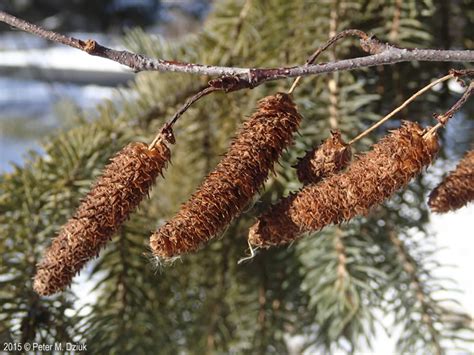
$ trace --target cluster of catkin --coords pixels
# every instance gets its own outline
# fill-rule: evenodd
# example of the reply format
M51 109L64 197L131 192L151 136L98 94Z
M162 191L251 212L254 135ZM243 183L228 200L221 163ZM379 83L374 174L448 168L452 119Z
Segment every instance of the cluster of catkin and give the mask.
M74 275L79 272L88 260L96 257L120 226L136 208L143 198L147 196L156 178L165 168L170 158L170 152L164 141L157 143L151 150L145 143L131 143L116 154L105 168L101 176L92 187L90 192L83 200L73 216L62 228L50 247L46 251L43 259L37 267L37 271L33 285L36 292L41 295L49 295L62 290L70 284Z
M401 128L393 131L375 144L369 152L357 156L353 162L350 146L343 141L339 132L335 131L319 146L307 152L296 164L298 178L305 185L300 191L284 198L261 215L249 231L249 245L266 248L291 242L306 233L317 231L330 224L338 224L369 212L372 207L381 203L402 187L431 163L438 150L437 134L422 129L417 123L403 122ZM187 202L182 205L176 215L151 235L150 245L154 256L165 260L196 250L218 234L242 212L262 186L284 150L291 144L302 119L290 95L282 92L261 99L255 113L245 121L222 159ZM69 221L61 229L38 266L34 282L34 290L41 295L49 295L66 288L88 260L95 258L113 235L149 192L157 177L165 169L170 158L170 152L164 139L159 141L151 148L143 143L130 143L113 157ZM456 169L431 194L429 204L434 211L443 212L459 208L474 199L474 151L470 151L462 160ZM172 137L167 141L174 143Z
M183 204L176 215L151 236L150 245L154 255L165 260L197 249L220 232L237 216L241 214L243 210L262 186L284 149L292 143L294 134L299 126L301 118L291 97L284 93L278 93L261 100L255 113L247 120L231 143L230 148L214 170L210 173L190 199Z
M425 167L430 164L438 149L437 137L433 134L425 135L425 131L416 123L404 122L401 128L392 132L373 146L371 151L358 157L345 171L330 176L318 183L306 185L302 190L283 199L258 218L257 222L252 226L249 232L249 243L254 246L261 247L268 247L288 243L295 240L304 233L317 231L330 224L337 224L349 220L357 215L364 215L374 206L381 203L399 189L403 187Z
M474 149L465 154L457 166L430 194L428 203L432 211L439 213L443 213L456 210L464 206L468 203L474 200Z

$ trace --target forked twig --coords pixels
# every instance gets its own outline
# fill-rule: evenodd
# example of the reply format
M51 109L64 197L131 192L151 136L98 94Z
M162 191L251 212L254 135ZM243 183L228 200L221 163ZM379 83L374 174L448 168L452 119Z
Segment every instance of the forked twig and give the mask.
M341 39L351 36L359 37L361 41L369 39L369 36L365 32L355 29L349 29L340 32L333 37L329 39L326 43L317 49L306 61L305 66L313 64L320 54L326 50L334 44ZM299 83L302 77L298 76L293 83L288 92L288 94L292 94L295 89ZM366 50L366 47L362 46L363 49Z

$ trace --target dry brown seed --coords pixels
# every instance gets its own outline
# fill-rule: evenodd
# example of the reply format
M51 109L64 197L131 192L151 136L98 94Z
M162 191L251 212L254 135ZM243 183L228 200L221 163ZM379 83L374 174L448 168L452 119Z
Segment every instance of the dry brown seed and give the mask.
M228 151L215 169L210 173L190 199L184 204L176 215L151 236L150 245L154 255L165 259L195 250L222 231L233 219L241 213L261 187L284 149L293 142L293 134L298 128L301 118L289 94L279 93L265 98L259 102L257 111L244 123L237 136L232 142Z
M74 275L79 272L87 261L97 256L101 250L120 226L148 193L156 178L165 168L170 158L170 152L165 143L160 142L151 151L145 143L131 143L116 154L105 168L102 175L93 185L90 192L83 200L73 216L62 228L50 247L46 251L42 261L37 265L37 271L34 281L34 290L41 295L49 295L62 290L70 284Z
M298 179L305 184L316 183L325 178L335 173L344 169L349 163L351 159L351 148L343 141L339 131L332 131L331 136L320 145L309 151L308 151L304 157L300 159L296 166Z
M381 203L399 189L403 187L425 167L431 163L438 149L437 136L422 137L424 132L420 126L415 123L405 122L401 128L392 132L373 146L372 150L360 156L343 172L330 176L318 183L308 185L298 192L283 199L260 217L250 230L249 235L250 244L260 247L268 247L288 243L296 239L303 233L317 231L330 224L336 224L349 220L355 216L368 213L370 208Z
M439 213L443 213L456 210L464 206L468 203L474 200L474 150L473 150L466 153L455 169L431 192L428 203L432 211Z

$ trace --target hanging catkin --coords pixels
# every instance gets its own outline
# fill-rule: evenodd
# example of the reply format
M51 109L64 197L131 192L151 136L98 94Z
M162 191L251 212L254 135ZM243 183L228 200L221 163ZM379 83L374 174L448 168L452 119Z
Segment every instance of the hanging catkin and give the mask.
M177 215L169 221L151 236L150 245L154 255L165 259L198 249L201 245L209 240L225 228L233 218L240 214L263 184L274 164L278 159L285 148L290 145L293 139L293 134L298 128L301 118L289 94L280 93L264 98L259 103L257 111L244 123L237 136L233 140L227 153L212 172L208 175L199 188L187 202L182 205Z
M332 131L330 137L325 140L322 144L307 152L304 157L300 159L296 166L298 179L305 184L316 183L325 178L345 168L349 163L351 159L351 148L343 141L339 131Z
M165 168L170 157L170 152L165 143L159 142L151 151L145 143L132 143L126 146L113 157L80 205L73 216L62 228L50 247L46 251L43 259L37 268L37 272L34 281L34 290L41 295L49 295L62 290L70 284L74 275L79 272L87 261L97 256L101 250L120 226L148 193L156 178Z
M474 200L474 150L468 152L458 164L455 170L450 173L430 194L428 203L432 211L439 213L443 213L456 210L464 206L468 203Z
M414 123L405 122L401 128L392 132L373 146L372 150L360 156L343 172L330 176L318 183L308 185L298 192L283 199L260 217L256 223L251 228L249 234L249 243L255 246L268 247L291 242L304 233L317 231L330 224L336 224L349 220L357 215L366 214L371 207L381 203L399 189L404 186L426 166L430 164L438 149L437 137L433 135L422 137L424 132L420 126Z

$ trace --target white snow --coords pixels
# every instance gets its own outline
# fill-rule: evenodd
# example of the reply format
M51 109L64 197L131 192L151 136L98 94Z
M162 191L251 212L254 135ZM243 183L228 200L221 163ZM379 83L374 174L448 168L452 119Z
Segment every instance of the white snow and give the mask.
M1 52L0 59L0 67L35 67L52 69L73 70L81 70L107 72L129 72L132 70L127 67L107 59L95 56L91 56L86 53L76 49L65 47L52 47L54 48L21 50L13 50Z

